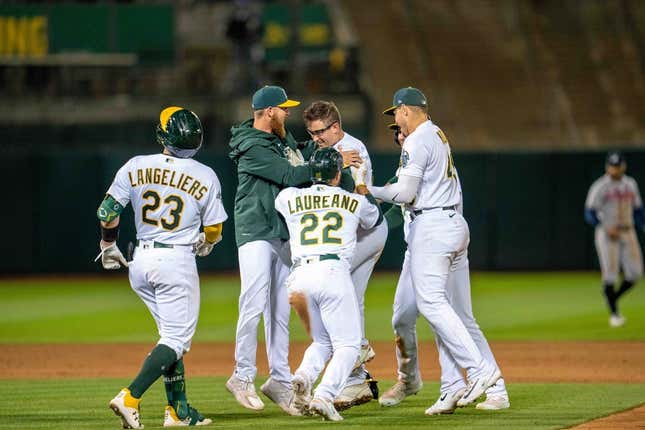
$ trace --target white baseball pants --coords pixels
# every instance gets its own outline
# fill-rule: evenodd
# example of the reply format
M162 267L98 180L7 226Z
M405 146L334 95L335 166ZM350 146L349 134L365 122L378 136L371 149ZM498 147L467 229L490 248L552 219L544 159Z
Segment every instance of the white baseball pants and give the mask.
M394 310L392 322L396 338L396 351L399 380L406 383L413 382L421 379L418 362L418 349L416 333L416 322L419 315L410 273L410 251L406 251L404 262L395 295ZM467 252L452 265L448 278L447 289L448 300L470 334L485 360L493 365L498 367L491 349L473 314L470 287L469 269ZM452 358L449 352L436 336L441 368L441 392L455 391L466 385L460 367ZM501 377L495 385L486 390L486 395L505 394L506 390L504 381Z
M129 264L129 278L132 289L144 302L154 318L160 338L158 344L166 345L175 351L179 360L190 349L192 338L195 332L199 315L200 299L199 279L192 246L176 246L172 248L154 248L151 242L142 242L136 249L132 260Z
M410 272L418 309L430 324L435 334L447 349L461 368L466 370L469 379L475 379L482 374L491 370L491 366L484 359L468 331L448 300L447 287L450 268L457 256L465 252L469 241L469 232L467 223L462 215L452 210L446 211L439 208L419 215L411 222L408 238L410 254Z
M357 241L351 265L351 277L355 290L359 308L361 325L362 345L367 345L368 342L365 336L364 304L366 291L370 277L387 241L388 231L387 223L384 218L380 225L370 230L357 229Z
M299 296L305 300L313 342L306 350L301 363L295 373L302 374L313 383L317 380L327 361L331 357L321 381L314 391L315 396L332 401L342 390L359 354L361 337L358 306L349 271L349 264L334 259L301 265L295 268L287 280L289 295L293 301L299 301L293 298Z
M277 382L287 385L291 383L291 375L288 361L290 308L285 283L291 265L289 244L285 241L272 240L270 241L252 241L241 246L238 250L241 284L241 290L239 300L239 312L236 335L235 361L236 359L235 374L242 380L253 381L257 373L256 360L257 334L260 317L264 316L265 337L270 376Z

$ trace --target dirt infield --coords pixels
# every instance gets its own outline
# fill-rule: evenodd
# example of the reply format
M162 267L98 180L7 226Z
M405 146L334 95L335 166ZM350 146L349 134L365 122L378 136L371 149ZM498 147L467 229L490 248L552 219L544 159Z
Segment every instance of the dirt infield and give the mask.
M498 342L491 345L507 382L582 382L645 383L645 374L642 370L645 362L645 342ZM49 344L45 345L0 345L0 379L26 379L109 377L133 377L139 370L141 362L152 346L148 344ZM229 376L233 369L234 345L230 343L201 343L195 345L185 359L189 376ZM578 430L590 430L614 428L645 428L645 405L586 423L574 428ZM396 379L394 347L393 343L373 343L377 356L369 365L370 372L376 379ZM421 370L425 380L439 380L439 372L435 343L427 342L420 345L420 356ZM302 357L307 344L297 343L291 346L290 362L294 368ZM260 375L267 375L267 366L264 345L258 345L258 370ZM119 365L114 366L117 356Z
M594 382L645 383L645 374L642 370L645 362L645 342L498 342L491 345L508 382ZM149 344L49 344L45 345L0 345L0 379L47 378L130 377L136 374L144 357L151 348ZM184 359L191 376L229 376L233 368L234 346L230 343L198 343ZM396 379L394 344L384 342L373 344L378 356L369 365L371 373L378 379ZM420 345L420 361L424 378L430 380L439 380L438 360L434 343L428 342ZM292 344L290 361L294 367L300 361L306 345L301 343ZM268 373L264 345L258 345L258 367L260 375ZM119 365L113 365L117 356Z

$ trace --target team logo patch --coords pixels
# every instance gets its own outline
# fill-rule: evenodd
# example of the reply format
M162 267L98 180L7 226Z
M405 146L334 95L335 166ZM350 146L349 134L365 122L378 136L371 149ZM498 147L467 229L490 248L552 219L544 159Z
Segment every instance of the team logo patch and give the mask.
M401 154L400 161L400 166L404 168L405 167L407 166L409 159L409 155L407 151L405 150L403 150Z

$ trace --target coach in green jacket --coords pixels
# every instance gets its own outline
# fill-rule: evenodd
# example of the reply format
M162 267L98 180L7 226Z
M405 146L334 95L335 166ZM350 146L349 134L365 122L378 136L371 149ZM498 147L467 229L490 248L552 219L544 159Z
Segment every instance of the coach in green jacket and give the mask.
M260 317L264 313L265 337L270 377L260 390L289 414L300 414L290 406L292 397L291 374L288 362L288 327L290 311L285 283L291 264L287 229L274 207L274 199L282 188L310 184L311 172L306 162L317 146L312 140L299 145L284 126L290 108L298 106L300 102L288 99L285 89L275 86L265 86L255 93L252 100L253 118L231 129L230 156L238 168L238 186L235 199L235 225L241 281L235 355L235 371L225 385L240 404L248 409L261 410L265 406L255 391L257 334ZM343 176L343 187L353 191L353 181L348 171Z

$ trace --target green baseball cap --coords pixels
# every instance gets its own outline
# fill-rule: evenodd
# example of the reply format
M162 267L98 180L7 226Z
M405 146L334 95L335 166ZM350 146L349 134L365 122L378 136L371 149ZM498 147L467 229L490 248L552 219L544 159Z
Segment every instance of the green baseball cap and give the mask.
M405 87L407 88L402 88L396 91L393 98L393 102L392 106L387 109L383 111L383 114L390 115L394 115L394 110L399 106L403 104L410 106L414 106L427 107L427 100L424 94L418 89L411 87Z
M293 107L298 106L301 102L288 99L286 92L283 88L276 86L265 86L255 92L252 99L252 108L255 110L263 109L269 107Z

